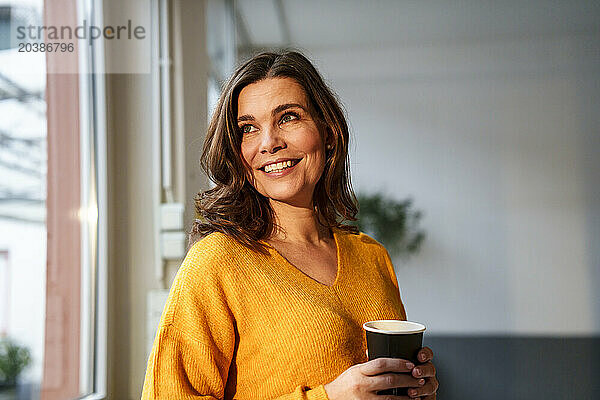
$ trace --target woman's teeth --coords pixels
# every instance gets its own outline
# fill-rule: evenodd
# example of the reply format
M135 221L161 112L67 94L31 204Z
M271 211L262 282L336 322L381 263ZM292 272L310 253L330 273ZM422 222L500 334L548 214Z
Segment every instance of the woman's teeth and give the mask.
M264 167L264 169L266 173L275 172L280 172L287 168L292 167L290 166L295 165L293 160L289 160L287 161L270 164Z

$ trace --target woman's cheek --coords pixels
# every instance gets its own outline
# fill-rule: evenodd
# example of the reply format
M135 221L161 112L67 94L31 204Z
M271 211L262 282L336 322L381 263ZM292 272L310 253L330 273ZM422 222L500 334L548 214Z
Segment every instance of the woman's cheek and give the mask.
M257 146L250 141L244 141L246 142L242 142L241 149L241 155L247 166L250 170L253 170L252 166L253 164L254 157L256 156L257 152Z

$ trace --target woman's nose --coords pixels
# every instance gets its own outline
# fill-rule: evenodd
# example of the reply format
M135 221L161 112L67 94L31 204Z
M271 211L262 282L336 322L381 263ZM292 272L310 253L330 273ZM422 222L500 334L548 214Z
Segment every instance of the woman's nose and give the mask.
M263 154L270 153L272 154L278 151L287 147L284 139L280 133L278 127L273 127L275 128L265 129L263 132L260 152Z

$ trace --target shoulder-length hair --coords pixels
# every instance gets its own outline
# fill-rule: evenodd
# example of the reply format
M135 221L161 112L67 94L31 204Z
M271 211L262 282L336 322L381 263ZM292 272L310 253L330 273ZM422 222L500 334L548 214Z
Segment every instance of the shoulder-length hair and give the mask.
M216 187L200 193L195 197L197 217L190 231L189 244L212 232L222 232L232 237L245 246L264 253L267 249L263 241L270 237L275 229L274 214L268 199L259 193L248 180L247 168L242 158L241 147L242 134L236 121L239 94L244 87L267 78L285 77L294 79L304 90L315 120L325 136L330 136L328 143L332 144L332 148L326 151L325 168L313 194L313 203L319 223L328 228L336 228L357 233L356 226L342 224L346 221L356 221L357 201L351 185L348 156L349 130L343 111L335 95L328 87L311 62L303 55L293 50L281 53L264 52L255 56L240 66L225 84L209 125L200 162L202 167Z

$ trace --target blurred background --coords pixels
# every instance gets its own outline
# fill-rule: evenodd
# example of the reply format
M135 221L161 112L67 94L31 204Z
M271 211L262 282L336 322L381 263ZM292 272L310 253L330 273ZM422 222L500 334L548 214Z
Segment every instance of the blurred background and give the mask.
M600 399L600 141L600 2L576 0L492 1L227 0L0 0L0 399L139 399L147 359L168 290L186 250L186 232L194 218L193 195L211 186L197 164L206 128L222 84L238 63L263 50L298 49L311 59L345 106L351 130L351 173L361 205L361 227L391 249L408 319L427 324L426 344L433 348L440 384L439 399ZM84 37L51 36L51 27L80 27ZM108 37L123 27L122 38L93 37L91 26L99 26ZM42 43L59 43L53 51L39 49Z

